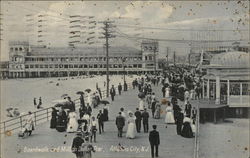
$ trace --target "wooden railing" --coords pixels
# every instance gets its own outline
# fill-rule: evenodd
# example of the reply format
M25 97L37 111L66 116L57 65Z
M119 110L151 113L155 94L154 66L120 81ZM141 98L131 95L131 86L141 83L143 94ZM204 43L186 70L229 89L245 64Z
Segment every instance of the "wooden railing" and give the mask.
M21 128L24 124L29 114L25 114L20 116L1 122L0 125L0 133L3 134L7 132L16 130ZM34 123L36 125L43 123L50 120L52 109L52 107L47 107L49 108L43 108L43 109L32 112ZM106 90L102 90L104 91L101 91L102 97L103 99L108 97L107 96ZM74 100L73 100L75 104L76 107L79 107L80 105L80 100L78 99ZM131 83L128 83L128 90L133 88ZM117 93L118 93L118 89L119 88L115 87ZM86 96L85 99L86 101Z

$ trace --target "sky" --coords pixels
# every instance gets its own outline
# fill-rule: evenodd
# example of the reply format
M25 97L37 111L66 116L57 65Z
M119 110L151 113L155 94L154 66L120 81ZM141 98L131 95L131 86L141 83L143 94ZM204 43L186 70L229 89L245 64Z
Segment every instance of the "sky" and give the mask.
M212 40L249 40L249 6L248 1L232 1L229 0L225 1L118 1L51 1L1 1L1 61L8 61L8 45L9 41L17 40L22 41L26 40L35 45L37 44L37 36L39 15L46 15L42 24L43 35L45 43L52 47L68 47L70 19L69 16L73 15L90 16L94 16L98 25L97 30L102 33L102 21L109 19L114 22L115 27L113 29L116 38L110 39L111 46L123 46L134 47L139 49L142 38L146 38L159 39L159 52L161 56L165 56L167 47L170 48L171 52L176 51L177 55L186 55L190 50L190 43L174 42L171 40L196 40L207 39L209 36L197 37L198 32L206 32L203 30L218 30L211 33L214 38ZM105 40L100 38L100 43L93 46L101 46Z

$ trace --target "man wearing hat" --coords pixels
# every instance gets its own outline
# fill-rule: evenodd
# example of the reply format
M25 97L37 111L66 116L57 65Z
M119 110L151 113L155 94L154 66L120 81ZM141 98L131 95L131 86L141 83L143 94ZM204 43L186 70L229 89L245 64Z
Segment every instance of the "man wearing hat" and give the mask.
M121 112L119 112L119 114L116 118L116 125L118 129L118 137L122 137L123 129L123 128L125 124L125 119L121 114Z
M152 126L153 128L152 132L151 130L149 136L149 140L151 148L151 156L152 158L157 157L158 157L158 147L160 144L160 140L159 133L160 132L156 131L157 126L155 125Z
M84 142L84 139L80 136L82 136L81 133L77 133L75 139L74 137L71 149L72 151L76 156L76 158L81 158L83 154L82 150L81 152L81 147Z

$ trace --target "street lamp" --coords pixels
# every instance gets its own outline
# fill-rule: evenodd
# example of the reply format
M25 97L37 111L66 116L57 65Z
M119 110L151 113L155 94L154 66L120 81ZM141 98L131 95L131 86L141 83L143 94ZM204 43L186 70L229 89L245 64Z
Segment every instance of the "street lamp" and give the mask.
M123 68L123 73L124 71L123 76L124 82L125 84L125 65L124 64L126 60L126 57L124 57L122 58Z

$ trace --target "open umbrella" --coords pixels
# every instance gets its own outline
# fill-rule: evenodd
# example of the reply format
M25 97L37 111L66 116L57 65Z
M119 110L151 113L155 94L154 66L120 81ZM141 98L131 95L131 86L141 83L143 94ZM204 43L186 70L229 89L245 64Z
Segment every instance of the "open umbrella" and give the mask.
M68 97L68 94L64 94L60 97L63 98Z
M14 110L13 109L13 108L7 108L6 111Z
M85 93L83 91L80 91L76 92L76 94L83 95Z
M71 109L70 103L68 102L64 102L66 103L58 103L54 106L57 107L63 107L65 109Z
M106 100L101 100L100 103L102 104L106 104L104 105L109 104L110 104L110 102Z
M139 98L145 98L145 94L142 92L141 91L138 95Z
M87 88L89 89L85 89L85 91L89 93L91 90L92 89Z

